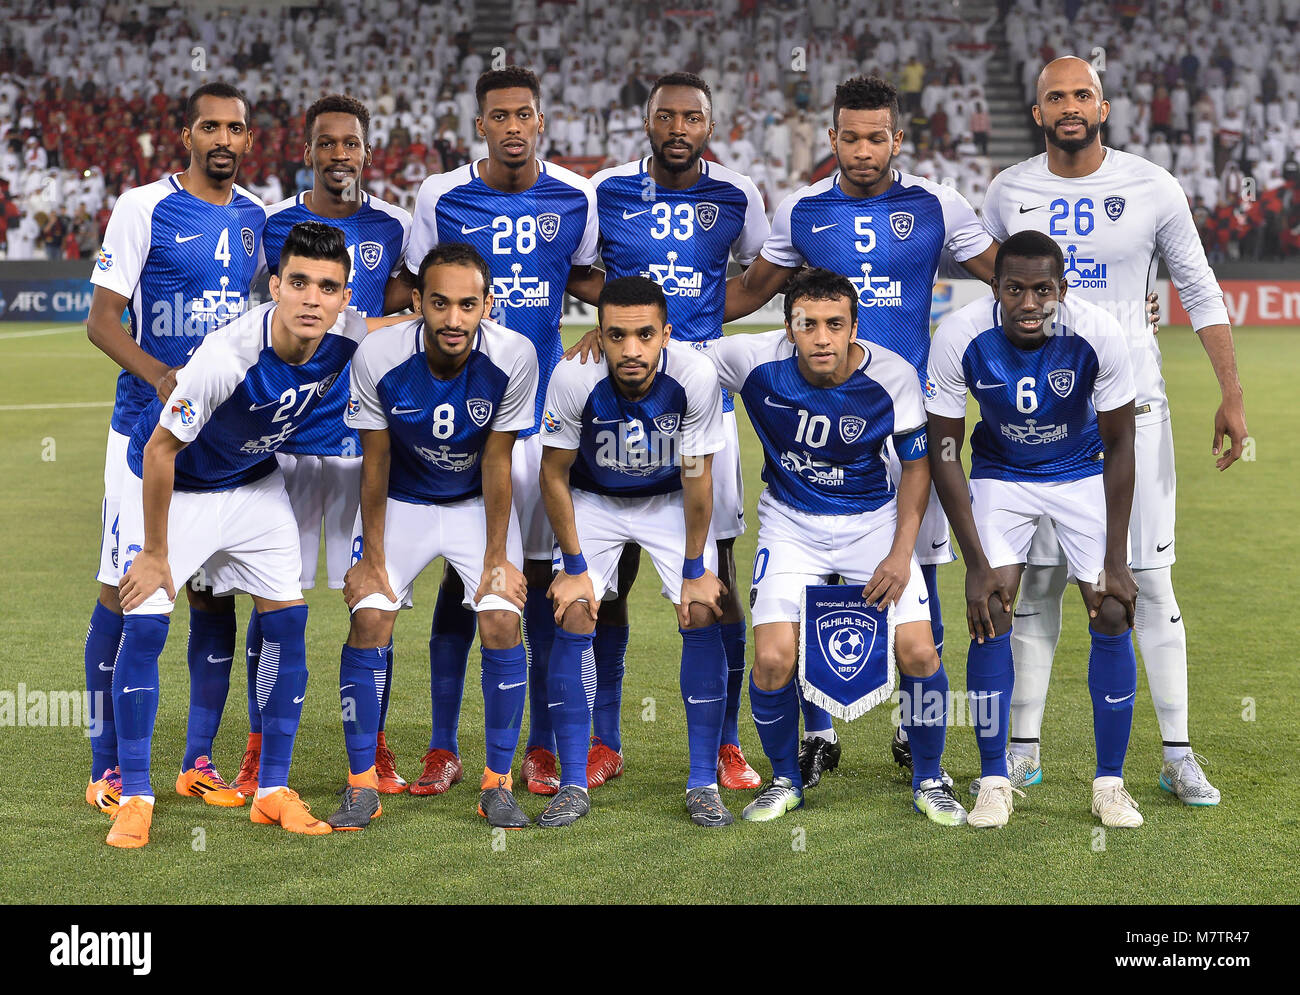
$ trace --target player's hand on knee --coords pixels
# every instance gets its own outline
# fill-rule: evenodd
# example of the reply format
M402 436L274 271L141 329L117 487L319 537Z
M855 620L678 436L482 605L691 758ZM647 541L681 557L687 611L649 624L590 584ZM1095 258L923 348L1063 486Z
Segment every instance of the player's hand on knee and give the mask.
M1001 602L1004 612L1009 615L1011 611L1012 594L994 569L986 564L982 566L969 566L966 575L967 620L971 638L982 644L986 638L993 639L997 635L989 608L989 600L995 597Z
M679 602L675 607L678 617L680 627L684 629L690 627L690 607L692 603L700 604L709 610L717 620L723 616L722 600L729 591L712 571L707 570L699 578L683 580Z
M594 362L603 358L603 351L600 344L600 328L594 328L589 331L574 345L564 352L563 357L566 361L578 355L580 364L584 364L590 359Z
M1133 625L1138 587L1134 576L1127 563L1106 561L1097 585L1085 585L1084 595L1090 619L1099 619L1103 598L1109 596L1124 607L1126 624L1130 629Z
M910 551L903 555L890 555L880 562L875 571L863 590L863 598L869 604L881 610L891 604L896 604L904 591L910 578Z
M391 603L398 600L389 583L386 567L375 563L364 556L347 571L344 578L343 594L346 603L350 609L366 597L378 593L384 595Z
M123 612L129 612L138 607L157 590L164 589L169 599L174 601L176 594L166 555L142 551L130 563L119 587L119 596Z
M527 592L526 580L522 571L508 560L496 561L485 560L480 583L475 595L475 604L479 603L488 595L495 595L505 599L522 610L525 603Z
M585 602L585 608L594 624L599 610L599 602L595 596L589 573L585 570L580 574L572 575L561 570L553 579L547 593L555 605L555 623L562 626L564 616L569 607L576 602Z

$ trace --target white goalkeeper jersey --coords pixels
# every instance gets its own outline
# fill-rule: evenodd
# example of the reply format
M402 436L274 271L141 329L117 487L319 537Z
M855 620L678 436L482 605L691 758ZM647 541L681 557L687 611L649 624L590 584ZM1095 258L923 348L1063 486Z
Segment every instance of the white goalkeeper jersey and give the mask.
M1104 308L1117 318L1128 337L1136 386L1139 421L1164 419L1168 412L1158 344L1146 321L1145 296L1154 289L1158 258L1164 259L1182 303L1196 329L1229 322L1220 287L1206 259L1184 192L1169 172L1139 156L1108 148L1101 166L1090 175L1074 178L1058 176L1049 170L1046 152L1004 170L991 182L983 208L984 221L991 234L1000 241L1021 230L1041 230L1058 242L1064 254L1069 293Z

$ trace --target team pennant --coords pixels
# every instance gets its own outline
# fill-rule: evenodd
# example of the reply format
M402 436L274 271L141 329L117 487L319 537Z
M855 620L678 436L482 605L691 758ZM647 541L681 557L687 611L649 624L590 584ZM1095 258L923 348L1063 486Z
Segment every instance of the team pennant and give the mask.
M862 587L853 585L806 586L800 621L799 677L803 696L835 717L850 721L859 717L890 697L895 689L896 676L891 618L893 609L878 610L862 599Z

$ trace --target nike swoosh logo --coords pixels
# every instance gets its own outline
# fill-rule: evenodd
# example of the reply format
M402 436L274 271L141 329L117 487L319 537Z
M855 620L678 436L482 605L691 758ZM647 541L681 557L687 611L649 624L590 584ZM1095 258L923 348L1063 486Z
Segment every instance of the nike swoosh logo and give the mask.
M1181 620L1181 614L1170 618L1170 624L1174 624Z
M811 231L815 234L828 229L838 226L838 222L825 225L812 227Z
M715 702L724 700L724 696L706 699L696 699L692 696L688 696L687 702L690 704L699 704Z
M1121 703L1131 698L1133 698L1135 693L1130 693L1129 695L1116 699L1108 695L1105 695L1105 700L1110 703Z
M921 597L918 599L920 604L924 604L928 602L929 598L928 596L924 597Z
M1033 207L1027 208L1020 204L1019 209L1019 214L1029 213L1040 209L1047 205L1040 205Z
M462 234L468 235L485 229L490 225L484 225L473 228L468 228L462 225Z
M599 425L622 424L622 418L607 419L593 418L593 425Z
M523 686L527 680L510 684L498 683L498 688L503 691Z
M558 702L554 703L548 703L548 708L558 707L562 706L565 702Z
M142 687L134 688L126 687L123 689L123 693L132 693L138 691L151 691L155 689L152 687Z
M1030 617L1035 616L1041 613L1036 611L1034 612L1021 613L1017 612L1013 613L1013 618L1019 618Z
M932 548L937 549L947 544L948 540L946 539L937 542L932 542Z
M207 657L207 661L211 664L216 664L233 661L233 655L231 656L221 658L217 658L209 654Z
M112 672L114 669L113 665L107 665L107 667L103 661L98 664L98 669L102 671L108 672Z
M281 403L281 399L277 397L275 400L258 405L250 405L249 410L251 412L255 412L275 405Z
M767 721L759 720L754 716L754 720L756 724L764 725L769 724L774 724L780 721L780 719L769 720Z
M969 698L972 700L988 700L999 696L1003 693L1000 691L992 693L984 694L968 693Z
M390 410L390 414L397 416L406 414L417 413L423 410L421 407L405 408L400 408L394 407Z
M647 213L649 213L649 209L644 210L632 213L628 213L625 208L623 212L623 220L629 220Z
M1159 545L1155 548L1157 552L1161 552L1168 548L1172 544L1173 540L1171 540L1163 545Z
M793 410L793 405L786 404L778 402L772 400L770 396L765 396L764 400L766 405L773 407Z
M986 384L982 382L977 378L976 387L978 389L989 389L1006 386L1005 382Z
M203 233L195 234L183 237L182 237L178 231L175 235L175 240L177 244L182 244L191 240L201 237Z
M305 695L303 696L293 698L293 703L301 703L305 701Z
M355 687L355 684L349 684L341 686L340 691Z

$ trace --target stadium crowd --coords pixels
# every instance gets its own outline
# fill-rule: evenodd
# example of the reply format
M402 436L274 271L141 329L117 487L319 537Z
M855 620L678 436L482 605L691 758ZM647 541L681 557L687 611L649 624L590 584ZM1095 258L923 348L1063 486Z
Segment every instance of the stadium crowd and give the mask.
M861 72L894 79L903 98L905 139L899 167L956 186L978 210L995 167L987 155L991 118L984 87L1003 35L1031 101L1036 68L1059 54L1096 52L1111 107L1107 143L1150 158L1175 174L1189 198L1211 258L1279 258L1300 253L1300 67L1285 55L1300 50L1300 0L1250 0L1229 5L1221 0L1066 3L1005 0L982 21L944 0L811 0L805 3L726 0L692 6L516 1L499 57L538 69L547 117L543 153L585 173L644 154L642 115L649 86L664 72L685 68L713 81L716 125L709 156L752 177L771 211L785 195L826 171L825 117L836 82ZM84 258L94 254L118 193L184 167L178 133L184 97L198 77L234 81L253 99L254 148L241 167L241 183L271 204L311 185L311 172L301 161L303 110L322 93L344 89L366 99L372 111L369 190L410 210L422 179L485 154L474 128L473 82L494 55L473 49L469 0L439 2L437 32L390 31L383 26L427 21L431 9L412 0L326 0L316 7L167 10L122 0L6 0L0 36L0 258Z

